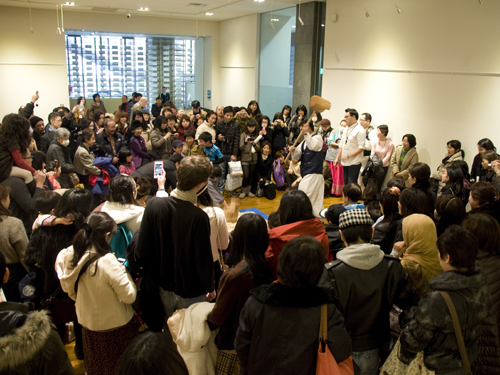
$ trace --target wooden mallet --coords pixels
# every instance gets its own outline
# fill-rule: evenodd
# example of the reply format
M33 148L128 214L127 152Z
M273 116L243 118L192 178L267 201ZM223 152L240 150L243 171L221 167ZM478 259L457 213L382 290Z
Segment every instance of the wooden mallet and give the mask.
M308 126L309 125L315 112L320 112L320 113L331 108L331 103L327 100L316 95L315 95L310 98L309 102L309 106L313 111L310 117L307 122ZM297 144L299 139L300 139L303 134L303 129L299 134L292 147L296 147ZM291 153L288 153L287 158L286 156L285 162L290 157Z

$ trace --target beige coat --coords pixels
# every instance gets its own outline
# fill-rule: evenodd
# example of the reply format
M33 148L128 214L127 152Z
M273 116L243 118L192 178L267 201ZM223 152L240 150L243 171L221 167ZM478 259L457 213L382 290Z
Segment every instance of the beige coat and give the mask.
M401 166L401 171L399 167L399 162L401 155L403 147L402 145L398 145L395 150L391 157L390 165L391 167L391 172L393 176L398 173L400 173L402 177L405 181L406 186L409 187L410 185L408 178L409 174L408 170L411 165L416 163L419 161L418 157L418 153L414 147L409 150L406 155Z
M85 147L80 145L77 149L75 154L73 163L74 167L76 173L85 176L91 173L95 175L101 175L101 170L97 167L93 165L94 159L94 155L89 152Z
M446 163L441 162L437 169L437 170L432 173L432 177L440 182L441 182L443 169L448 167L453 161L458 161L463 160L462 153L461 151L458 151L449 158ZM447 156L449 155L445 155L445 159ZM444 184L441 185L444 186Z

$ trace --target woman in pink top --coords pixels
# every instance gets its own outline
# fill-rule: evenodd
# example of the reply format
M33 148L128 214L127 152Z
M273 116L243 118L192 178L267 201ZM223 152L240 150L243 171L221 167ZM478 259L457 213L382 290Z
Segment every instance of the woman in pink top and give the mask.
M390 158L393 151L394 146L392 140L387 137L389 130L388 125L381 125L377 127L377 135L378 139L374 140L372 145L372 149L370 157L372 158L376 155L383 160L383 167L384 173L382 178L380 178L378 186L380 190L388 170L390 162Z

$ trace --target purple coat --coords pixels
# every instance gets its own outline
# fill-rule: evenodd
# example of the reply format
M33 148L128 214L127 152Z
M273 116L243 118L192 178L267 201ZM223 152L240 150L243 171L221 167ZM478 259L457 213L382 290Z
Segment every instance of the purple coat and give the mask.
M147 152L146 144L144 138L140 135L137 139L134 135L129 142L129 147L132 155L132 159L137 169L142 165L142 159L145 158L149 160L152 157Z

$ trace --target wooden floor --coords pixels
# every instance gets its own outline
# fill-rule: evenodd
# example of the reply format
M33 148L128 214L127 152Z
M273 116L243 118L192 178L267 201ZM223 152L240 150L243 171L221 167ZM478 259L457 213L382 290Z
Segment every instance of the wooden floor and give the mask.
M279 207L281 198L285 192L277 191L277 197L273 200L269 200L265 198L251 198L247 197L243 199L236 198L226 198L226 202L229 204L234 200L240 203L239 209L256 208L268 215L272 212L277 211ZM74 342L66 345L66 350L69 356L71 362L75 370L75 375L84 375L85 373L84 362L77 359L74 353ZM326 208L333 204L343 203L341 198L326 198L324 201L324 207Z

